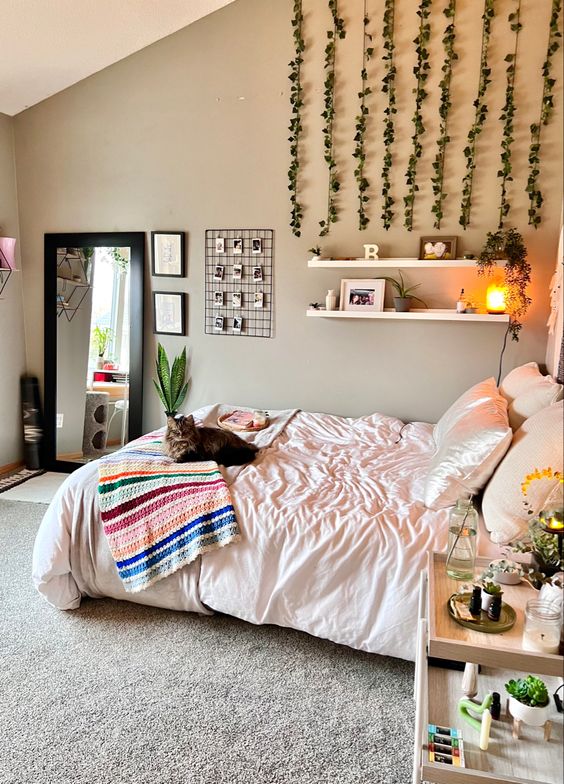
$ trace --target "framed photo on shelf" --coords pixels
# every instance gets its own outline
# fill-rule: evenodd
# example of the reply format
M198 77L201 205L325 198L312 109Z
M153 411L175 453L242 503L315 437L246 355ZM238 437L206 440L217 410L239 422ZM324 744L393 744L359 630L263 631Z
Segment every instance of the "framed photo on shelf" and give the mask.
M153 291L153 310L154 314L153 331L156 334L163 334L184 336L186 334L185 325L185 294L182 292L171 292Z
M152 275L163 277L184 277L185 273L185 264L184 253L185 237L184 232L151 232L152 246Z
M340 298L340 310L345 311L372 312L382 312L384 308L385 280L381 279L341 279Z
M429 237L420 237L420 245L419 260L449 260L456 259L456 254L457 236L448 237L433 236Z

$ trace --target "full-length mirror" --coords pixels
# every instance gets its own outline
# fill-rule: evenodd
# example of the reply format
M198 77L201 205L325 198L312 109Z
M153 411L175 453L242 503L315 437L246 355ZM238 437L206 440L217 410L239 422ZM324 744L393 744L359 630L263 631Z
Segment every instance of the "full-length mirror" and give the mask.
M69 470L118 449L141 432L142 406L143 277L144 261L144 233L102 233L98 234L50 234L45 237L45 370L46 463L50 468Z

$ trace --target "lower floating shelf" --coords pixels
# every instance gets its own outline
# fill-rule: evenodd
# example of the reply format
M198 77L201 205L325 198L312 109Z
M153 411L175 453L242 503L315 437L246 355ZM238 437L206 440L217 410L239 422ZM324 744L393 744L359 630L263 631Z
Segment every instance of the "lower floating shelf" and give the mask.
M414 309L408 312L397 312L391 308L380 312L376 311L365 312L361 311L333 311L309 309L305 312L308 317L319 318L377 319L391 319L441 321L476 322L501 323L508 323L510 318L508 314L468 313L459 313L450 309Z

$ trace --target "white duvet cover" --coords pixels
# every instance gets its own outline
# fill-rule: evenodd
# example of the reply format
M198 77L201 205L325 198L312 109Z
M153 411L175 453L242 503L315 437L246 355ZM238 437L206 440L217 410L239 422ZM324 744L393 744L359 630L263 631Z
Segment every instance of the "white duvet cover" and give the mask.
M357 419L301 412L292 417L282 433L229 486L242 536L239 543L204 555L201 559L139 594L124 593L102 529L97 502L97 466L94 462L75 471L61 488L41 524L34 551L33 578L39 591L54 605L63 609L77 609L83 596L115 598L174 609L209 613L212 609L258 624L270 623L290 627L360 649L407 659L414 659L419 575L425 565L428 552L446 547L448 510L428 511L421 502L425 473L434 448L431 425L418 422L404 426L400 420L375 414Z

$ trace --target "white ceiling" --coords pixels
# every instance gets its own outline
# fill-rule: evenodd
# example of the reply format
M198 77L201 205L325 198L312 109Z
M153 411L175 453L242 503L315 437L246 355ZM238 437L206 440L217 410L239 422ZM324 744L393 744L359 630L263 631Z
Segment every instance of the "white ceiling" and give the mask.
M234 1L232 0L0 0L0 112L13 115L69 86Z

